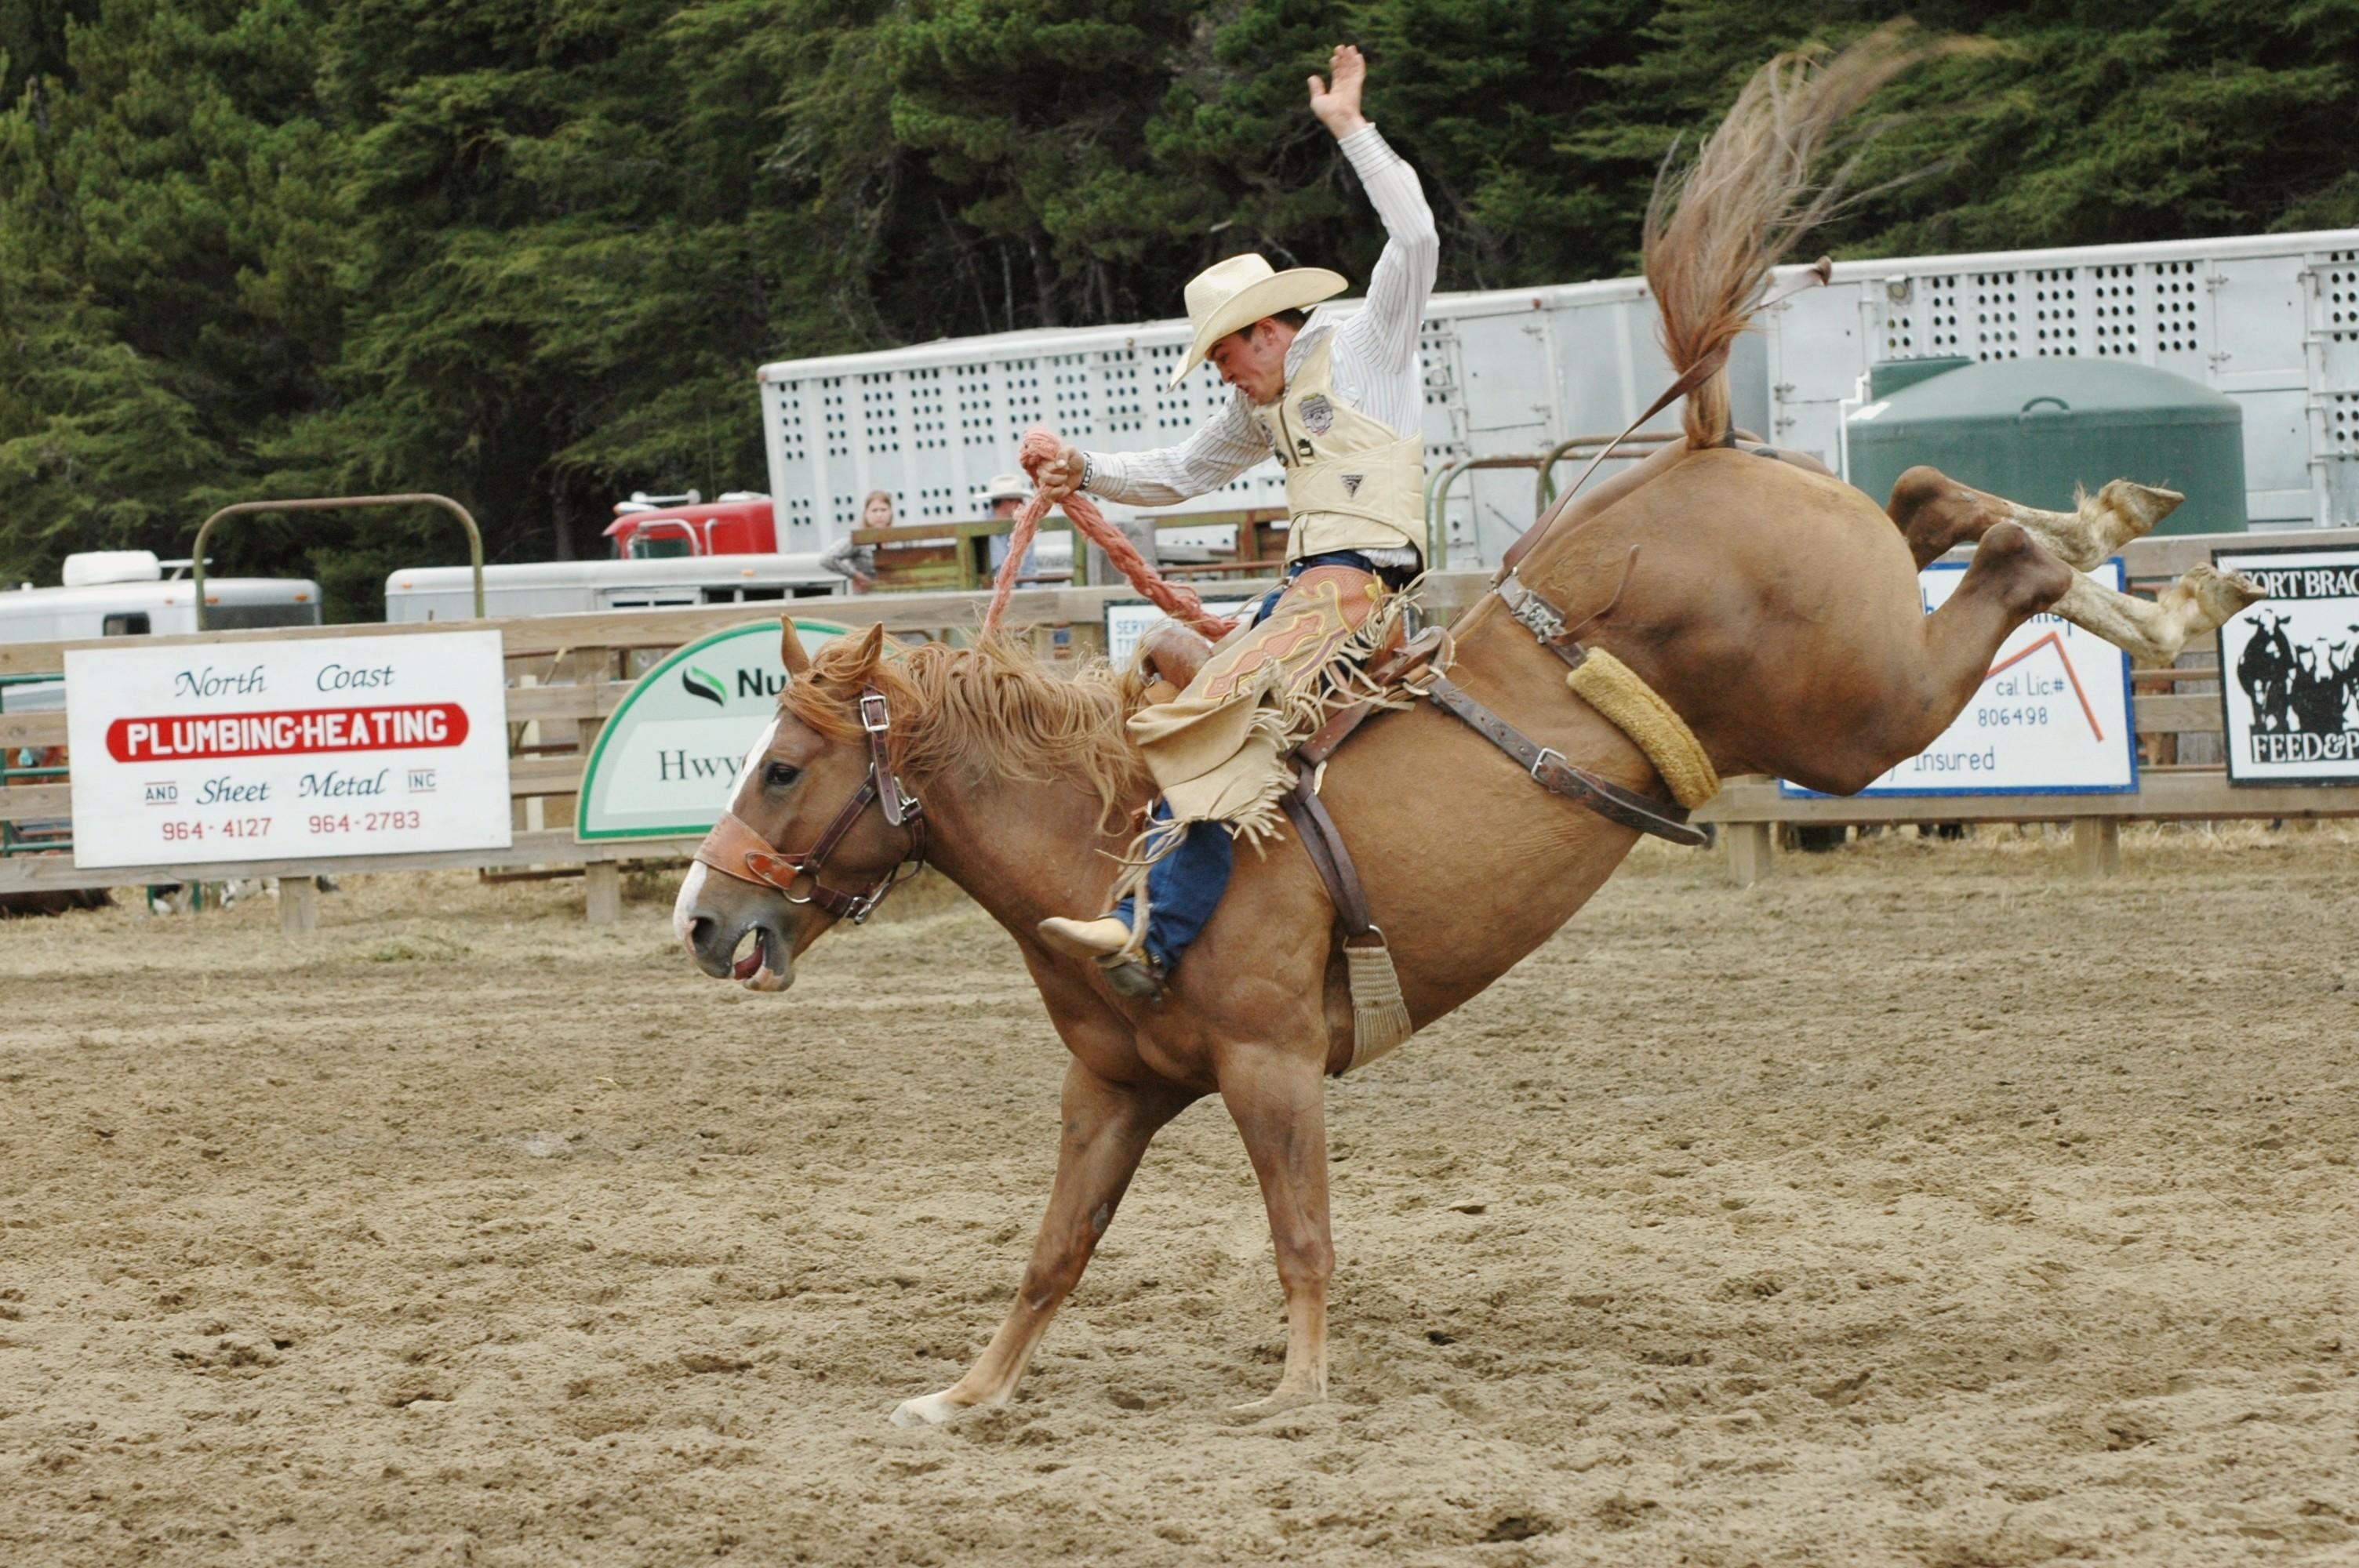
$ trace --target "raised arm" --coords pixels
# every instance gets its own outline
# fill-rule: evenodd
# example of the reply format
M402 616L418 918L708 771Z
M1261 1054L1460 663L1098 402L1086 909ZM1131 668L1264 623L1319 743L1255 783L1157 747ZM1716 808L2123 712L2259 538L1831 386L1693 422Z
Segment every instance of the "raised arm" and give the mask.
M1389 237L1369 281L1364 308L1340 330L1376 364L1399 368L1414 360L1425 310L1436 278L1440 244L1432 215L1416 175L1361 114L1360 103L1367 68L1356 47L1337 47L1331 59L1332 87L1316 75L1309 79L1311 111L1331 132L1358 175Z

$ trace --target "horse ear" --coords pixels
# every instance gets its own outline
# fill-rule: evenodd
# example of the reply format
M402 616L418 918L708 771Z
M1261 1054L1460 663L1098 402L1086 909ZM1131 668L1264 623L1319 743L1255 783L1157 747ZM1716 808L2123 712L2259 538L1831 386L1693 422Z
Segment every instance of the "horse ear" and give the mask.
M799 639L796 625L791 616L782 616L782 659L790 677L799 679L806 676L810 666L810 657Z
M871 624L859 644L856 654L859 668L864 672L873 668L881 657L886 635L882 622Z

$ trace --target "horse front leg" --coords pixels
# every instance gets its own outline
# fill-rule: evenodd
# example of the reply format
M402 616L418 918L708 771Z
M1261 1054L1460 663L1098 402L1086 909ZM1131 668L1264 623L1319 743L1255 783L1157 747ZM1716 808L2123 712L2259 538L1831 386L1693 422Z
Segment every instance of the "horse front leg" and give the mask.
M983 1355L958 1382L938 1392L904 1401L891 1414L896 1426L941 1423L967 1409L1002 1405L1009 1400L1060 1306L1080 1279L1155 1133L1195 1098L1195 1092L1167 1086L1127 1086L1101 1077L1076 1060L1069 1064L1061 1096L1062 1130L1059 1162L1049 1204L1014 1303Z
M1333 1268L1323 1120L1323 1054L1292 1054L1273 1045L1243 1048L1220 1065L1221 1093L1241 1133L1264 1195L1288 1316L1288 1339L1284 1370L1277 1389L1266 1398L1235 1407L1233 1413L1252 1420L1323 1400L1326 1393L1326 1291Z

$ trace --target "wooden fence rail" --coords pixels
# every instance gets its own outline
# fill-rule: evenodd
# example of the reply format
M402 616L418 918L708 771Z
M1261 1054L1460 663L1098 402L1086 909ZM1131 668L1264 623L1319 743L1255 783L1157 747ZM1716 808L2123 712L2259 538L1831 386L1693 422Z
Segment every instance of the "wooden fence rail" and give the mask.
M507 722L525 747L510 762L510 792L523 818L537 800L540 825L521 820L510 849L259 862L231 862L80 871L67 853L0 857L0 892L261 876L297 880L298 897L281 900L291 927L308 926L310 879L321 874L474 867L581 867L592 918L613 918L619 907L619 867L628 860L678 859L693 846L693 837L576 844L569 825L585 760L600 727L627 692L630 655L673 647L758 617L756 606L730 605L462 622L260 630L147 639L145 645L199 644L227 651L243 643L336 636L394 636L476 625L499 631L508 665ZM2178 761L2191 738L2216 751L2223 718L2218 690L2180 690L2220 679L2207 648L2177 669L2136 673L2133 719L2149 756L2137 791L2129 795L1788 797L1768 778L1733 778L1696 818L1719 827L1733 878L1744 885L1767 873L1780 826L2072 822L2082 869L2101 875L2117 866L2119 824L2135 820L2305 819L2359 816L2359 788L2233 788L2219 763ZM1102 650L1104 606L1136 597L1125 587L1055 587L1017 592L1010 620L1031 625L1044 656L1077 660ZM780 607L853 627L880 622L894 633L945 635L974 625L980 594L897 594L789 602ZM2133 583L2153 587L2209 558L2215 544L2345 544L2347 533L2325 531L2250 537L2188 535L2137 542L2124 553ZM35 781L0 791L0 824L55 823L71 816L70 785ZM64 713L0 711L0 747L39 749L66 743ZM1487 572L1436 573L1425 591L1429 616L1442 621L1485 592ZM0 675L53 675L67 650L120 643L0 643Z

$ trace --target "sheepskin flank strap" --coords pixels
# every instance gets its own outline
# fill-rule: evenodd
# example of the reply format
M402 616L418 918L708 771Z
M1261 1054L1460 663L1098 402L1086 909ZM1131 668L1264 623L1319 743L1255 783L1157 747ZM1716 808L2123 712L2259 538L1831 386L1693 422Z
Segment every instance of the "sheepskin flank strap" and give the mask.
M1591 647L1585 659L1566 676L1570 687L1618 728L1642 750L1681 806L1692 811L1717 795L1721 782L1715 769L1690 729L1651 687L1607 651Z
M1690 811L1712 798L1721 786L1718 773L1690 729L1662 697L1612 654L1582 645L1556 606L1511 575L1493 588L1516 622L1569 666L1567 686L1625 734L1647 756L1681 806ZM1617 586L1614 601L1582 624L1583 628L1609 612L1622 593Z

